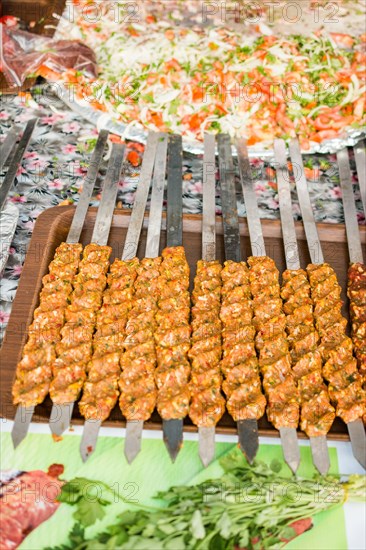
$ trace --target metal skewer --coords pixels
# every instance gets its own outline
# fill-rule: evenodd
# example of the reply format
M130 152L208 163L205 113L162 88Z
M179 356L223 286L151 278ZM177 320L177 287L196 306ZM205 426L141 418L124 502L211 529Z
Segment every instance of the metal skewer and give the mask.
M72 224L70 228L67 240L68 243L78 243L85 219L86 212L88 207L98 173L108 135L108 131L102 131L99 136L93 155L81 196L75 212ZM15 417L12 432L12 440L15 449L27 434L34 411L35 407L24 407L19 404ZM71 417L72 409L70 410L69 403L61 406L54 405L51 412L50 423L51 431L56 434L61 435L60 426L67 422L67 418Z
M156 156L152 187L151 200L146 248L145 253L145 258L156 258L159 254L164 194L165 186L168 140L167 135L163 134L157 134L156 152ZM130 464L141 450L141 439L143 428L143 421L128 421L126 426L125 457Z
M231 149L230 136L223 134L219 134L218 139L219 162L220 172L222 211L224 231L225 256L227 260L231 260L235 262L240 262L242 258L240 240L239 222L236 202L235 179L235 174ZM252 463L257 453L259 445L258 427L258 423L256 419L237 420L237 427L240 447L249 462Z
M363 254L359 230L352 181L352 177L347 149L343 149L337 153L337 158L339 169L346 228L350 262L353 264L359 263L364 264L364 254ZM348 430L350 435L354 456L362 466L366 470L366 439L362 419L347 423ZM364 176L366 166L364 164ZM361 187L361 178L360 181L360 189ZM366 163L366 156L364 160ZM365 179L364 184L366 185Z
M355 199L353 191L352 176L350 167L348 151L346 148L337 153L337 159L339 167L340 181L341 186L345 220L349 253L351 263L364 263L363 253L362 249L356 209L355 203Z
M160 148L158 145L158 139L162 137L161 134L153 133L149 133L145 150L141 172L134 203L123 252L122 260L127 261L135 257L137 252L138 244L143 223L145 210L153 173L155 158L158 162L166 157L166 147L165 143L160 141ZM126 436L125 440L124 451L127 460L130 464L141 450L141 441L143 426L143 421L127 421L126 426ZM155 181L158 182L161 176L159 172L155 172ZM164 171L163 181L165 176ZM157 249L157 256L159 251Z
M102 246L107 244L113 213L117 191L117 185L121 172L124 155L124 146L118 144L114 144L103 188L102 196L92 236L91 241ZM96 153L96 158L91 168L91 172L88 183L88 191L80 205L80 211L76 212L69 233L67 242L70 243L78 242L87 210L98 172L99 165L103 155L105 143L109 133L103 130L103 135L101 139L100 148ZM61 405L54 405L51 412L50 422L50 428L53 434L60 435L69 427L73 410L74 402Z
M301 268L294 219L293 220L291 193L287 163L287 154L285 142L282 140L275 140L274 147L276 163L276 168L281 220L284 247L285 251L287 269L292 270L300 270ZM330 460L326 436L309 437L314 465L323 476L328 472L330 465Z
M142 173L141 187L137 194L134 208L131 217L131 221L124 248L123 255L124 260L131 258L131 254L137 251L139 237L141 231L146 203L151 180L151 176L156 152L156 159L153 184L151 211L155 212L159 218L159 208L160 208L160 225L164 190L164 184L161 184L161 173L163 172L163 182L165 177L166 139L159 134L155 135L150 134L148 142L152 148L147 154ZM81 455L84 463L95 450L98 436L101 425L101 421L86 421L83 436L80 447ZM128 461L132 462L133 458L138 454L141 446L141 436L143 423L137 422L128 422L126 429L126 443L125 454ZM156 222L155 216L149 221L149 230ZM161 200L161 206L156 208L156 202ZM149 236L148 232L148 243L151 239L151 231ZM157 196L157 190L160 197L160 200ZM159 241L158 243L157 256L159 249ZM160 226L158 232L160 237ZM157 144L160 137L161 141Z
M361 197L363 205L364 213L366 216L366 141L361 139L354 148L354 152L356 164L357 171Z
M250 239L253 256L266 256L265 246L257 201L251 176L250 166L246 142L244 139L239 139L237 143L239 165L243 192L246 208ZM295 474L300 463L300 451L297 436L297 432L295 428L284 427L279 429L284 456L286 462Z
M101 199L93 232L91 242L103 246L107 245L111 225L113 216L120 177L125 154L125 145L113 143L112 152L107 171L104 183ZM80 452L84 463L95 449L96 444L101 424L101 420L92 420L90 419L85 421L80 447Z
M324 263L324 259L315 221L306 180L300 148L299 144L297 140L291 140L290 145L290 154L293 165L300 169L300 171L296 178L296 184L298 197L302 214L303 222L308 244L311 260L315 264L320 264ZM350 437L353 453L357 459L365 468L365 432L362 420L360 419L353 422L349 422L347 426Z
M183 237L182 198L182 138L178 135L172 135L169 140L168 159L167 205L167 247L181 246ZM167 420L163 419L163 438L173 463L174 462L183 444L183 419L175 419Z
M0 172L3 168L10 155L11 152L16 142L19 133L19 129L15 126L13 126L8 133L0 148Z
M205 134L204 141L203 180L203 203L202 226L202 259L208 262L216 260L216 232L215 209L215 136L210 134ZM198 430L199 438L199 455L205 468L213 459L215 455L215 427L199 426Z
M2 211L4 205L8 194L13 184L18 169L22 161L25 152L31 139L33 132L39 119L35 118L28 121L27 125L11 160L11 162L3 182L0 188L0 211Z

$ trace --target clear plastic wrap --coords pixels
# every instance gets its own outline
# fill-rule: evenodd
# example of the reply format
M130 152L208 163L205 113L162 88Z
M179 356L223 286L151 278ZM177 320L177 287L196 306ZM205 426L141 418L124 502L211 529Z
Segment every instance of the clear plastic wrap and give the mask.
M97 66L94 52L86 45L74 40L57 40L23 31L13 27L8 27L0 23L1 44L0 51L0 68L9 84L14 87L22 85L27 77L37 74L44 76L50 75L57 77L71 68L81 72L94 79L97 75Z

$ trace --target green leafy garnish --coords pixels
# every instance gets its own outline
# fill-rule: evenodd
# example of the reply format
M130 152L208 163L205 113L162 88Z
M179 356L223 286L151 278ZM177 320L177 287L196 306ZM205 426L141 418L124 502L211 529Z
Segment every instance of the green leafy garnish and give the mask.
M259 461L250 466L241 452L236 449L219 460L224 472L221 478L206 481L197 485L172 487L166 491L159 492L155 498L159 500L159 507L154 508L141 505L118 515L113 524L94 537L88 537L84 529L103 518L105 513L104 508L111 504L108 495L116 493L104 483L77 478L63 486L60 500L76 507L74 517L77 522L69 535L69 545L47 550L97 550L101 549L176 550L233 550L237 547L250 550L277 549L299 534L294 525L301 520L305 520L306 529L312 525L310 520L316 513L341 505L347 500L363 500L365 492L365 476L351 476L346 484L334 476L318 477L311 479L287 477L284 463L274 459L269 465Z

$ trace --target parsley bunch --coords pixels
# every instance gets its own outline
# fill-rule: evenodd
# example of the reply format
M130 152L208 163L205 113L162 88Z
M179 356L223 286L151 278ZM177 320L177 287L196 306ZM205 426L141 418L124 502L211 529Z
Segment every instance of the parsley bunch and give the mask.
M341 505L347 500L363 500L365 496L365 476L351 476L346 484L335 477L316 477L312 479L287 478L280 475L282 464L274 460L270 466L258 461L250 467L241 452L235 449L220 461L225 473L221 478L190 486L176 486L155 495L161 502L161 508L145 507L123 512L105 531L92 538L86 537L85 528L104 516L104 508L110 502L104 494L113 492L108 486L79 478L63 486L60 500L76 506L74 516L77 521L69 536L70 544L51 549L54 550L97 550L101 549L172 550L232 550L236 547L254 550L279 548L298 534L293 527L294 523L307 518L312 518L316 513ZM83 497L86 482L103 490L103 494L91 503ZM74 495L70 501L70 494Z

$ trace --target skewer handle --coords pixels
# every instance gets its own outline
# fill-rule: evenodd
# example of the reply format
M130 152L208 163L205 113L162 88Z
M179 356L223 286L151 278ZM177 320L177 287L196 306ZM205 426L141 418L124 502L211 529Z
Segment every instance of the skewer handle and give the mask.
M239 168L243 194L244 198L247 215L247 220L249 231L252 253L253 256L265 256L266 254L262 228L256 196L252 179L247 147L245 139L239 139L236 144L238 155Z
M13 184L18 169L22 161L25 152L28 146L32 136L34 130L38 122L38 118L34 118L29 120L27 124L23 134L15 151L11 159L10 165L7 172L2 184L0 188L0 213L3 208L9 192Z
M301 268L300 263L295 224L292 211L292 204L289 174L287 167L287 154L285 141L281 139L277 139L274 143L274 147L276 163L276 173L278 188L280 208L281 224L285 251L286 265L288 269L297 270Z
M117 195L119 181L123 164L125 151L125 146L118 143L113 143L112 152L104 182L101 200L96 219L91 242L102 246L107 244Z
M80 238L85 219L100 167L102 161L106 143L109 135L107 131L102 130L99 135L96 146L92 155L86 178L83 184L83 190L79 199L73 219L71 224L66 242L70 244L78 243Z
M241 262L240 233L236 199L235 180L235 174L232 156L230 137L225 134L219 134L218 139L219 161L221 188L222 213L224 230L225 256L227 260L231 260L237 262Z
M290 143L290 154L293 167L297 191L299 201L302 214L304 228L306 235L311 261L315 264L320 264L324 263L324 259L320 241L311 204L307 182L305 175L304 167L299 143L297 139L293 139Z
M337 153L337 159L339 167L339 171L345 220L349 253L351 263L363 263L363 254L361 244L360 234L358 225L357 214L353 190L352 177L347 147Z
M10 130L7 135L0 148L0 170L1 172L5 164L9 157L18 137L19 129L14 125Z
M165 186L167 155L168 137L163 134L159 134L154 171L152 188L148 230L145 256L148 258L153 258L159 256L160 237L163 205L163 201Z
M183 209L182 198L182 161L183 157L182 148L182 137L179 135L173 135L169 137L168 150L168 173L167 196L167 202L169 206L167 209L167 246L181 246L183 237L183 218L182 213Z
M215 136L211 134L205 134L204 141L203 177L203 197L202 232L202 259L206 261L213 261L216 257L216 238L215 199L216 187L215 144Z
M135 257L137 253L138 245L145 214L147 200L151 183L159 134L150 131L148 136L142 163L141 171L132 211L123 251L122 260L126 261Z
M358 178L362 202L363 206L365 216L366 214L366 141L361 139L354 148L354 152L356 164Z

